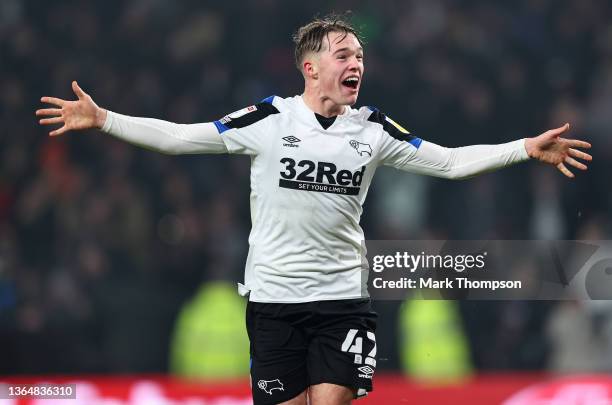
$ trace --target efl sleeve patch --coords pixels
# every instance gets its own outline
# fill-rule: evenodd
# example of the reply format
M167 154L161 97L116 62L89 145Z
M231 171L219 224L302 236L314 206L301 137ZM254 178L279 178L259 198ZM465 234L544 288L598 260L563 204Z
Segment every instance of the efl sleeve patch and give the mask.
M234 112L226 116L220 120L221 122L225 123L230 121L230 120L239 118L250 112L256 111L257 107L254 105L247 107Z
M239 110L227 115L220 119L214 122L220 134L232 128L243 128L253 124L269 116L269 115L279 113L278 109L269 103L262 102L256 105L253 105Z

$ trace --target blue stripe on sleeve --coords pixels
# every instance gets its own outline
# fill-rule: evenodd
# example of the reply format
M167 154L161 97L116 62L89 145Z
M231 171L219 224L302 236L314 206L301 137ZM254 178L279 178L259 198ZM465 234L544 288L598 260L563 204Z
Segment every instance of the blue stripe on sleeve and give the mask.
M214 123L218 130L220 134L230 129L229 127L228 127L224 124L217 120L213 122Z
M272 104L275 97L275 95L271 95L273 96L270 96L262 100L261 102L265 103Z
M411 144L417 149L419 148L422 142L422 139L417 137L414 137L408 141Z

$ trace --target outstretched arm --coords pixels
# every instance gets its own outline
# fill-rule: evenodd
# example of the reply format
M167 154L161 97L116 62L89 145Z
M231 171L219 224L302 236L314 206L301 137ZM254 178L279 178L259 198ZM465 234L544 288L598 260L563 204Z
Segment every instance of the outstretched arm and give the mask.
M417 151L398 168L405 170L436 177L451 179L465 179L489 172L527 160L529 157L524 145L524 139L496 145L475 145L453 148L444 147L431 142L423 141Z
M590 144L584 141L562 138L561 134L569 129L569 123L562 127L548 131L538 136L496 145L477 145L454 148L446 148L430 142L422 141L416 150L404 142L400 147L397 143L389 145L389 158L385 163L403 170L439 177L453 179L464 179L512 165L532 158L557 167L564 175L573 178L574 174L569 171L565 164L584 171L588 167L575 159L592 160L592 156L576 148L591 148Z
M136 145L164 153L174 154L225 153L227 149L216 128L213 123L187 124L178 124L166 121L148 118L132 117L119 114L100 108L87 93L78 86L77 81L72 81L72 88L78 99L73 101L50 97L43 97L40 101L56 106L52 108L40 109L36 111L36 116L47 117L40 120L40 124L46 125L53 124L64 124L59 128L50 132L49 136L58 136L72 130L80 130L97 128Z

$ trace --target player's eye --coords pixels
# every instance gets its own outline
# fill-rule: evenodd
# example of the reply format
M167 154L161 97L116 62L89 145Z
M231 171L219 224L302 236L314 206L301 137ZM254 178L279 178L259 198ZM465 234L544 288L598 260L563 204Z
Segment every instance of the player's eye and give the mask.
M338 56L337 58L342 60L346 59L346 55L338 55Z

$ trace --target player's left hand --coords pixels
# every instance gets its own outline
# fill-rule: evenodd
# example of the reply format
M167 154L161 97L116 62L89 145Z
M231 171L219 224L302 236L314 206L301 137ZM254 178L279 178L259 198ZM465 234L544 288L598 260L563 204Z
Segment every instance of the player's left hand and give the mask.
M591 144L581 140L569 139L560 137L560 135L569 130L570 125L566 124L559 128L549 130L536 137L526 139L525 147L529 156L542 162L553 165L566 176L570 178L575 178L574 174L564 165L567 164L580 170L587 170L587 166L574 158L591 161L593 157L589 154L575 149L580 148L586 149L591 148Z

